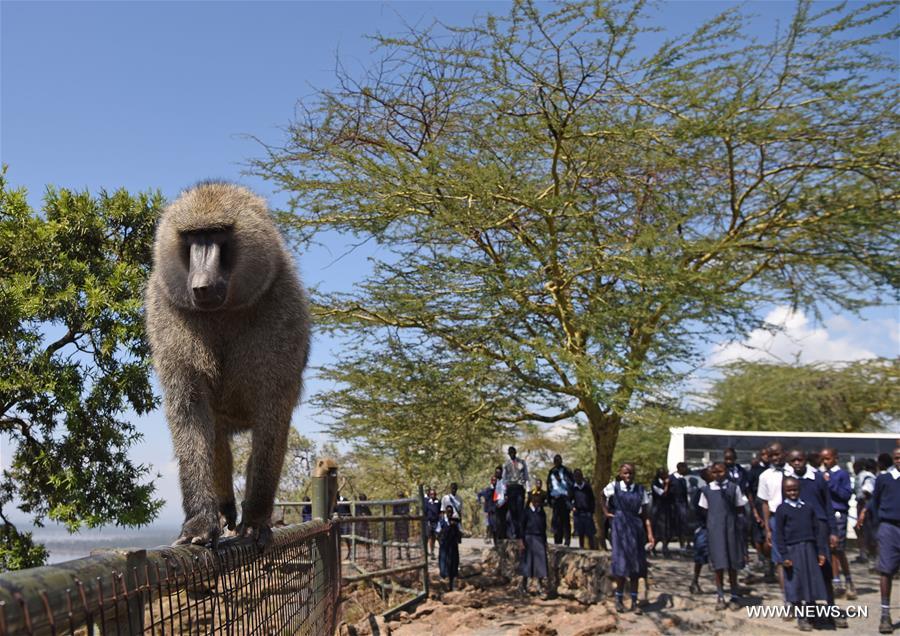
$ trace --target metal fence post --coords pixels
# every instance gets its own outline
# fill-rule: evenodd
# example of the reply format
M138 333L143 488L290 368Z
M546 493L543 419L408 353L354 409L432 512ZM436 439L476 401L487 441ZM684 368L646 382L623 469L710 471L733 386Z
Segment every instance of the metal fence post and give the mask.
M418 489L420 512L422 518L420 526L423 556L424 557L423 580L423 587L426 600L429 595L429 561L427 523L425 504L425 497L423 484L419 484Z

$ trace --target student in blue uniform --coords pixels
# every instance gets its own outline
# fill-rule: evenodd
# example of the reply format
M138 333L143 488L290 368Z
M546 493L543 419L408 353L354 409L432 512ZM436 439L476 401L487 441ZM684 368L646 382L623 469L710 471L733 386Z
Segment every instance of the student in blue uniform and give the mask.
M461 519L454 513L456 512L452 505L447 505L435 531L440 542L439 555L439 570L441 578L449 578L449 590L453 592L455 580L458 576L459 564L459 547L462 537L459 523Z
M550 470L547 479L549 497L553 515L552 524L555 544L563 544L569 547L571 540L571 528L570 515L571 503L570 498L572 485L574 481L574 475L563 463L561 455L557 454L553 459L553 466Z
M589 483L584 479L583 472L579 469L574 470L574 480L571 497L574 525L573 531L578 539L580 549L596 549L596 529L593 517L595 506L595 496Z
M694 567L693 578L689 588L690 594L702 594L703 591L700 586L699 579L703 566L709 562L708 536L706 524L706 509L699 506L699 500L702 493L702 487L694 493L691 503L697 519L697 526L694 532ZM708 467L701 471L700 476L705 483L709 483L712 479Z
M738 534L738 542L742 549L742 562L738 569L743 569L749 562L748 538L750 522L752 519L749 515L750 510L749 479L748 471L742 465L738 463L735 448L725 448L723 455L726 473L726 479L738 485L742 493L748 500L748 504L742 514L738 515L736 530Z
M538 593L542 595L546 594L544 582L547 576L547 525L546 516L540 495L532 492L528 497L523 526L523 538L520 542L522 550L521 572L522 578L519 589L521 593L526 593L528 588L528 578L538 578Z
M657 542L662 542L662 553L664 558L669 558L668 544L671 539L674 513L669 487L668 474L665 468L660 467L657 471L651 486L652 505L651 510L651 519L654 530L654 535ZM652 553L656 555L656 544L651 549Z
M877 476L871 502L871 509L865 509L860 525L870 523L870 514L879 521L876 535L879 551L876 569L880 574L881 612L879 632L883 634L893 633L893 625L890 615L890 600L893 576L900 570L900 447L894 449L892 457L894 465L886 472Z
M784 500L776 511L773 541L783 566L785 599L789 604L799 607L828 599L820 568L825 564L826 540L824 534L820 531L813 507L799 499L800 487L799 481L793 477L785 477L783 481ZM798 626L801 631L810 631L813 627L807 618L798 616Z
M496 524L494 520L494 516L496 512L496 504L494 499L494 495L497 482L497 477L492 475L488 486L477 493L477 499L482 501L483 510L485 517L485 542L490 543L492 538L496 536Z
M844 572L846 589L846 599L853 600L858 597L853 583L845 550L849 503L853 491L849 473L839 466L838 452L834 449L826 448L821 451L822 469L823 476L828 484L831 494L838 539L837 544L832 551L833 585L835 589L835 596L841 596L845 590L840 588L840 572Z
M769 551L766 542L766 535L763 521L762 502L757 496L759 477L769 466L767 448L763 448L755 457L748 472L748 479L749 491L747 495L750 500L752 519L749 524L750 541L756 549L759 566L768 570L767 579L773 583L775 579L774 570L769 557Z
M740 608L737 584L737 571L743 564L744 554L739 527L738 516L748 501L738 484L727 479L727 468L724 462L718 461L711 466L710 471L712 481L702 488L698 506L707 510L706 521L708 537L710 566L715 570L717 593L716 610L730 609L735 610ZM730 587L730 601L726 604L723 588L724 574L727 569Z
M680 549L684 551L686 543L690 543L689 534L689 501L688 484L686 478L689 472L686 462L681 462L676 465L676 471L669 476L669 487L668 491L672 498L673 520L673 533L677 536Z
M612 549L611 572L616 582L616 611L624 612L623 596L626 578L629 579L629 589L631 597L631 610L638 614L642 613L637 601L638 578L647 576L646 548L655 543L651 524L648 513L650 499L643 486L634 482L635 469L631 463L623 463L620 467L616 479L604 488L601 499L601 503L605 517L610 518L612 527Z
M429 488L424 503L424 512L429 551L429 556L434 559L434 549L435 541L437 536L436 531L441 515L440 502L436 496L435 488Z
M834 605L834 598L832 582L832 568L830 556L830 549L837 545L837 533L835 517L832 513L832 505L830 491L821 473L808 465L806 453L793 448L787 455L787 462L791 467L794 475L798 480L800 488L800 500L813 508L820 533L829 538L825 550L826 559L821 571L827 594L828 605ZM846 628L848 624L842 614L832 617L835 627Z

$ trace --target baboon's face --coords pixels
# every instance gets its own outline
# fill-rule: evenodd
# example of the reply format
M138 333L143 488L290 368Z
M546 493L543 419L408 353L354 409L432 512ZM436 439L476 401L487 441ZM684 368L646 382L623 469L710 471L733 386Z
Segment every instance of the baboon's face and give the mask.
M221 227L181 232L180 237L181 258L187 270L186 282L187 288L186 293L196 310L211 311L222 307L227 297L230 273L233 265L235 245L231 227Z

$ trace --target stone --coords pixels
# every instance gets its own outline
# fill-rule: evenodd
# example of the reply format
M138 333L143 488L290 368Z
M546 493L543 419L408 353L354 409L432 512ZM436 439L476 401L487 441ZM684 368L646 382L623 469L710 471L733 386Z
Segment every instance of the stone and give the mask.
M518 636L557 636L558 634L557 630L544 623L538 623L536 624L529 624L521 626L518 632Z
M585 550L560 545L548 544L548 578L546 582L549 597L560 596L574 599L583 604L592 604L603 600L610 589L609 565L610 559L609 553L592 550ZM497 543L493 548L483 553L481 564L484 573L504 577L510 580L518 580L521 553L518 541L506 540Z
M464 579L483 574L483 567L481 563L476 562L474 563L461 565L459 569L459 578Z
M614 616L610 616L599 618L595 623L593 620L591 625L573 634L573 636L596 636L616 631L617 627L617 622Z

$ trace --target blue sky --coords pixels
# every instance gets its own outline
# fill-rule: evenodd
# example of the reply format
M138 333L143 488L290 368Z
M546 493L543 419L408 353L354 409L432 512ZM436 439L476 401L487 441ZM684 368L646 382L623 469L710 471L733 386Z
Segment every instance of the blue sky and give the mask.
M371 58L371 43L363 37L376 31L391 33L401 31L404 23L425 25L436 18L451 24L468 24L476 14L506 11L507 2L18 2L2 0L0 12L0 160L9 165L9 182L29 189L31 204L38 208L45 185L91 190L125 188L134 191L159 188L169 198L201 178L220 178L240 181L267 197L276 207L285 200L270 184L242 175L242 163L262 153L250 136L276 143L283 139L279 129L291 120L297 99L332 84L336 55L351 65L365 66ZM765 313L788 324L788 336L767 342L764 334L752 335L746 343L789 359L797 350L805 361L898 354L896 306L865 312L866 323L850 316L827 316L823 324L813 324L809 318L772 306ZM134 457L164 473L159 493L169 501L160 521L172 523L180 519L180 500L168 432L161 412L140 420L145 441L134 450ZM338 243L297 256L305 280L337 288L351 286L365 266L365 252L334 262L345 246ZM663 2L660 21L670 34L689 30L734 2ZM787 2L750 2L748 7L760 15L760 30L788 20L794 4ZM337 343L315 340L312 365L327 364ZM317 436L319 427L302 406L293 420L300 432ZM710 349L710 358L719 361L744 354L738 345ZM318 385L311 377L308 392Z

